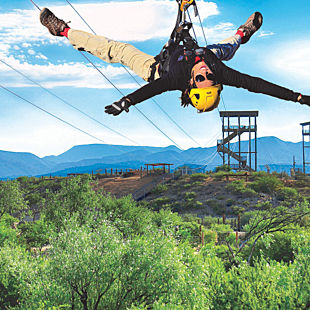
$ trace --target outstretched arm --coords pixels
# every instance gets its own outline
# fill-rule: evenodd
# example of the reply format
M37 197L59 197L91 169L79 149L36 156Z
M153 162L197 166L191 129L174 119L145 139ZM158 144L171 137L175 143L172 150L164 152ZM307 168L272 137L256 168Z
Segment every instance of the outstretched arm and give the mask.
M275 84L269 82L260 78L241 73L228 67L223 64L221 72L222 80L223 84L231 86L243 88L256 93L260 93L272 96L280 99L297 102L304 104L310 105L309 96L304 96L299 93L293 91Z
M130 94L118 101L112 104L105 107L105 112L109 114L113 114L114 116L118 115L123 111L129 112L129 107L136 104L169 90L176 90L174 81L168 76L164 76L166 77L157 79L150 83L145 85L134 92Z

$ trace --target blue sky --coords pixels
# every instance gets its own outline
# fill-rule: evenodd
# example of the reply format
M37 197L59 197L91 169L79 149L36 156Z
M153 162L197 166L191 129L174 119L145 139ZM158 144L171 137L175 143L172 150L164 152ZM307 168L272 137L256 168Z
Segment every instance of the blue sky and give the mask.
M39 21L39 11L27 0L0 0L0 60L4 61L71 104L141 145L164 146L173 144L132 108L130 112L114 117L104 113L104 106L118 100L121 96L64 38L52 37ZM261 11L264 17L263 26L247 44L241 46L233 59L225 64L239 71L262 78L301 93L310 94L310 0L287 1L273 0L219 0L215 1L197 1L208 43L215 43L235 33L236 28L244 22L253 11ZM142 1L106 1L72 0L71 2L97 33L118 40L129 42L148 54L156 55L169 36L175 21L177 4L173 1L146 0ZM53 118L4 90L0 88L0 150L31 152L39 156L57 155L78 144L99 143L96 139L90 137ZM223 92L223 98L219 110L259 110L258 125L258 136L276 136L283 140L296 142L301 140L301 122L310 121L310 108L291 102L226 86ZM180 106L179 92L169 92L156 97L156 101L198 144L182 133L150 99L137 107L182 148L214 146L221 135L221 123L218 111L199 114L191 107L185 109ZM0 83L24 98L108 143L132 145L132 142L114 133L76 111L27 80L0 62ZM108 64L94 57L90 57L124 94L132 92L139 87L120 66ZM71 22L71 28L90 31L65 0L37 1L39 7L49 7L58 17ZM200 44L205 45L197 19L194 21ZM140 84L145 83L138 77Z

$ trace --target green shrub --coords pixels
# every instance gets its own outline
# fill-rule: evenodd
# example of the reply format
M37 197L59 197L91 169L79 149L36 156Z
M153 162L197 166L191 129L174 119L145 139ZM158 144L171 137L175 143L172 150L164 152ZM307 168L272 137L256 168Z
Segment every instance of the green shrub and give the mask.
M241 196L244 198L248 198L257 196L257 194L253 189L249 188L245 188L245 189L241 191Z
M204 244L208 244L209 243L214 244L216 242L217 238L217 233L215 231L211 230L207 230L204 234Z
M217 172L212 175L215 180L220 181L224 179L224 178L227 174L227 172L225 171L219 171Z
M239 194L243 191L245 190L245 184L243 180L236 180L226 185L226 189L230 192L235 194Z
M170 201L169 197L163 196L164 197L160 197L155 199L150 202L152 209L156 210L157 211L166 204L168 204Z
M200 241L201 234L200 229L200 224L194 221L190 222L184 222L181 224L180 225L178 233L179 239L180 240L184 241L188 241L193 244L197 245Z
M185 199L193 199L197 197L197 193L195 192L186 192L185 195Z
M189 184L184 184L183 187L185 189L191 188L192 186L192 184L188 183Z
M245 210L245 208L238 206L232 206L231 209L232 209L232 213L235 215L237 215L242 214Z
M207 200L206 203L217 215L221 215L225 213L226 209L225 205L224 204L217 201L218 200L214 200L210 199L212 200Z
M255 192L260 193L272 194L276 191L282 186L282 182L276 177L272 175L266 175L264 176L258 177L254 182L250 184L250 186Z
M218 219L216 217L206 216L203 219L203 223L205 227L210 228L212 227L210 226L218 223Z
M251 204L250 201L246 200L245 201L244 200L242 204L244 205L244 207L249 208Z
M247 211L249 212L245 212L241 214L241 226L243 226L249 223L250 219L254 216L255 216L256 212L254 211Z
M298 197L298 193L296 189L288 187L282 187L276 192L276 196L278 200L285 201L285 200L292 201L296 200Z
M168 189L168 185L164 184L158 184L152 191L152 193L157 194L163 193L167 191Z
M268 209L272 208L272 203L269 201L264 201L266 202L262 202L258 203L254 206L256 209L263 210L270 210Z
M6 242L10 242L12 243L17 241L17 230L11 227L16 220L15 218L7 214L4 214L1 219L0 222L0 249Z
M294 261L294 248L292 244L292 239L300 233L300 229L296 228L290 231L280 232L282 231L275 232L266 236L261 237L258 241L254 249L253 256L251 262L253 263L256 259L262 255L265 259L269 260L271 259L280 262L282 261L288 263ZM248 256L250 251L250 247L246 247L242 253L245 258L249 257Z
M229 207L236 203L236 200L230 198L226 200L226 206Z
M252 189L245 186L245 182L242 180L235 180L228 184L226 187L227 190L234 194L244 198L252 197L256 196L256 192Z
M39 220L34 222L27 222L18 226L18 228L20 232L19 241L26 245L26 246L29 250L32 247L36 247L41 248L45 245L48 244L49 238L49 229L47 223L42 219Z
M203 173L195 173L191 175L191 180L194 181L204 181L206 179L207 175Z
M227 172L231 172L232 170L230 166L228 165L220 165L222 166L218 166L215 168L215 172L218 172L222 171Z
M203 183L200 181L196 181L192 183L193 188L195 186L199 186Z

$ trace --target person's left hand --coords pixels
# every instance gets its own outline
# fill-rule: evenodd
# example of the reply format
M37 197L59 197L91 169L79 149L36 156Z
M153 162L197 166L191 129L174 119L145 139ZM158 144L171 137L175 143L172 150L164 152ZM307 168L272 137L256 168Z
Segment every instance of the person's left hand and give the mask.
M112 104L105 107L105 113L112 114L115 116L119 115L121 112L126 111L127 113L129 112L129 108L131 105L129 98L125 97L123 97L123 98L116 102L112 103Z

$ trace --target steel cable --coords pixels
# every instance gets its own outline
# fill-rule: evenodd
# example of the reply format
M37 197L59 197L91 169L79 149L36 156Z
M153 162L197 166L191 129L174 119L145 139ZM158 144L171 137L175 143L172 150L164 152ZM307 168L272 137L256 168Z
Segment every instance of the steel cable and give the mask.
M14 95L20 99L26 102L40 110L44 112L62 122L79 131L89 136L90 137L95 139L103 143L107 143L105 141L89 133L70 123L65 120L46 110L42 108L28 100L22 97L16 93L0 84L0 87L10 93Z
M157 102L153 97L152 99L151 99L160 110L167 116L169 120L175 124L182 132L196 144L201 147L201 145L180 126ZM78 11L71 3L70 1L66 0L65 0L71 7L82 20L92 32L94 35L98 35L82 16ZM122 64L120 64L124 69L137 84L141 87L142 87L141 83L137 80L133 74Z
M185 150L179 145L171 138L165 133L152 121L138 108L134 105L133 107L148 121L159 131L168 139L175 145L180 149L183 150ZM125 96L113 82L96 66L85 54L80 51L79 51L83 56L83 57L87 59L92 66L111 84L123 97ZM37 9L41 11L41 10L38 5L35 4L33 0L29 0L36 6Z
M107 129L108 129L122 137L130 141L135 144L140 145L135 141L133 140L119 132L113 129L96 119L91 116L78 108L74 106L68 102L49 90L41 85L41 84L33 80L26 75L7 63L3 60L0 59L0 61L14 71L21 75L28 80L41 88L64 103L65 104L76 110L92 120L99 124Z

